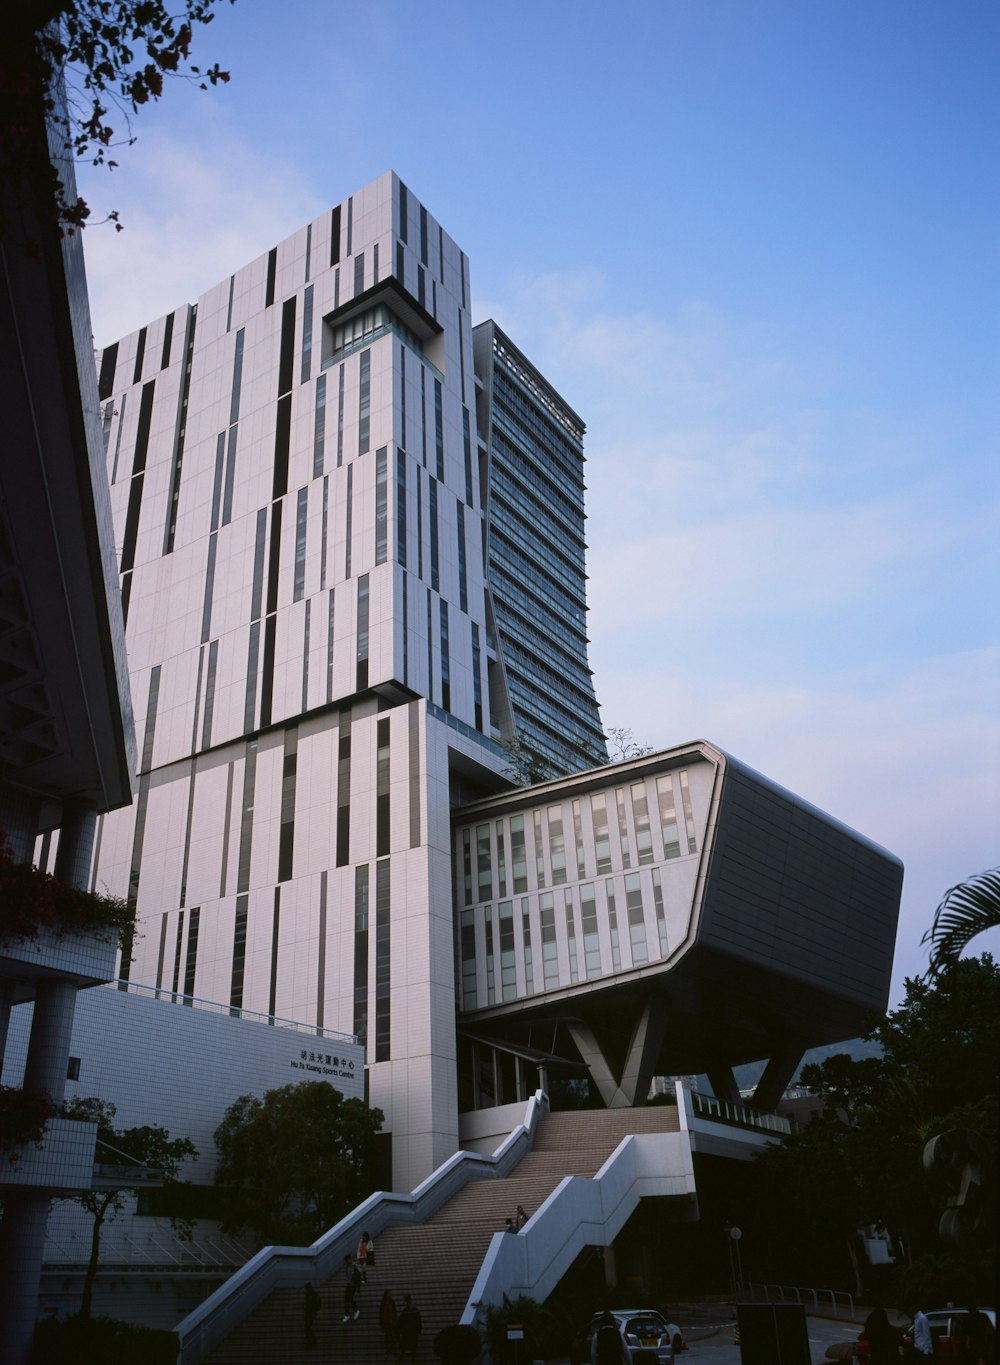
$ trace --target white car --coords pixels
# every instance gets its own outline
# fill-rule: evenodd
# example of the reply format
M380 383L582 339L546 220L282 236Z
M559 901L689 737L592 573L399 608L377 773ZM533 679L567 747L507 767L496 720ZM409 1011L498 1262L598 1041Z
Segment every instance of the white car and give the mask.
M961 1333L960 1323L966 1316L965 1306L941 1309L925 1310L935 1346L935 1352L938 1358L957 1360L959 1355L958 1340ZM995 1332L996 1324L996 1314L994 1309L976 1306L988 1321ZM904 1333L904 1342L912 1342L912 1329Z
M632 1358L643 1352L656 1352L660 1365L670 1365L676 1353L684 1349L683 1336L678 1326L666 1320L658 1311L649 1309L615 1309L609 1310L617 1325ZM603 1317L603 1311L593 1317L588 1328L588 1343L592 1341L594 1335Z

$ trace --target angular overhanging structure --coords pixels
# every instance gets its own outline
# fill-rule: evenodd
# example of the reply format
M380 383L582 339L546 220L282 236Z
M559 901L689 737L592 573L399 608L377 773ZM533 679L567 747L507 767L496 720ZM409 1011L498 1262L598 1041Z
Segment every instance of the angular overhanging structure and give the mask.
M509 1079L524 1068L583 1064L609 1106L642 1104L655 1074L707 1073L718 1096L734 1097L733 1065L768 1059L753 1104L772 1109L808 1048L856 1036L887 1003L903 869L897 858L706 741L699 741L461 807L453 816L458 929L459 1031L465 1038L463 1108L487 1107L511 1098Z

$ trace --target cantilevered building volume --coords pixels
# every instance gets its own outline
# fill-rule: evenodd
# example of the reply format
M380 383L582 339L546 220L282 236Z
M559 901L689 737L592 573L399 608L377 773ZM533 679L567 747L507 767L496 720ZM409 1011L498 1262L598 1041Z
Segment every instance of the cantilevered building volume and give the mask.
M103 351L100 367L106 453L117 538L139 756L135 805L101 818L91 883L127 895L139 915L133 960L121 972L149 988L354 1035L365 1045L369 1099L384 1111L394 1190L410 1190L459 1147L459 1112L523 1097L546 1066L586 1067L611 1106L641 1101L652 1070L710 1070L720 1089L731 1089L731 1063L769 1055L771 1092L802 1047L852 1035L886 999L900 880L896 860L704 744L588 773L606 757L587 658L581 420L496 326L472 327L468 259L395 174L389 172L202 296ZM511 792L512 749L554 780Z

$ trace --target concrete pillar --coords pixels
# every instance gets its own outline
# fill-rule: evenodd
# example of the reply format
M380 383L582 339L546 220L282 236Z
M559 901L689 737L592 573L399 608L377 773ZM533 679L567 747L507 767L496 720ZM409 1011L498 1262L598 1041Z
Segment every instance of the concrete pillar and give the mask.
M784 1048L772 1055L755 1089L750 1105L761 1112L773 1112L776 1108L798 1067L806 1050L797 1042L789 1042Z
M2 1062L4 1058L14 991L14 982L6 978L0 978L0 1071L2 1071Z
M3 1222L0 1226L0 1338L3 1342L3 1358L7 1365L24 1365L28 1358L36 1323L37 1300L44 1250L49 1201L48 1191L9 1192L5 1193Z
M46 1090L55 1104L61 1103L64 1097L77 990L75 983L59 978L38 981L23 1084L24 1091Z
M73 799L64 803L54 870L54 875L67 884L80 889L86 889L89 877L95 837L97 814L92 804Z
M723 1100L735 1105L740 1105L744 1103L739 1090L734 1073L731 1067L720 1065L708 1070L706 1074L714 1094L718 1099Z

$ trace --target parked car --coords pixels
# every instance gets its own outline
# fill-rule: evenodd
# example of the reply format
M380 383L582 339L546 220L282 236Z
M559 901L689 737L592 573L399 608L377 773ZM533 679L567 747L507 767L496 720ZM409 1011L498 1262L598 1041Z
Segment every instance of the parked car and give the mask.
M671 1365L675 1355L684 1349L683 1336L678 1326L664 1318L658 1311L649 1309L616 1309L609 1310L615 1320L633 1359L637 1361L655 1352L659 1365ZM603 1310L591 1319L586 1334L586 1361L590 1359L590 1344L603 1315Z
M959 1339L961 1332L961 1322L966 1316L965 1307L925 1310L935 1347L935 1355L940 1360L959 1359ZM987 1318L994 1332L996 1328L996 1313L994 1309L980 1307L979 1311ZM904 1345L912 1345L912 1331L907 1331L903 1337Z

